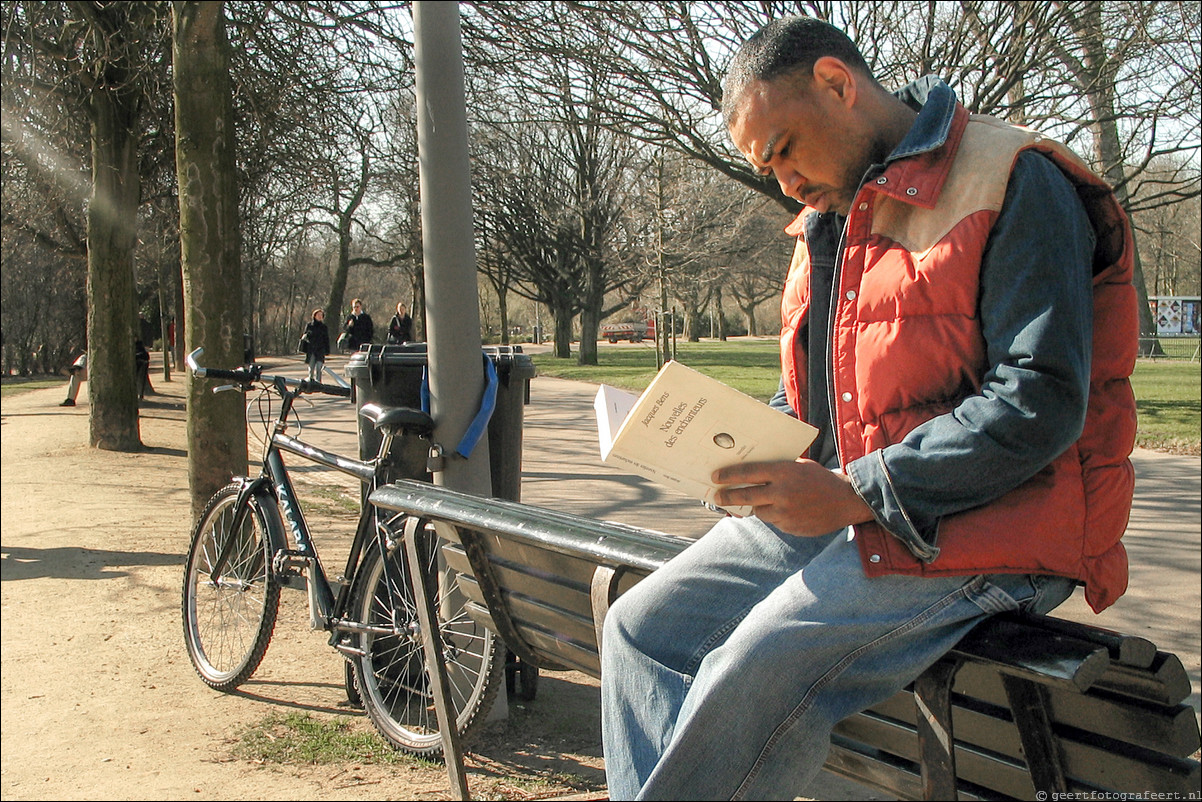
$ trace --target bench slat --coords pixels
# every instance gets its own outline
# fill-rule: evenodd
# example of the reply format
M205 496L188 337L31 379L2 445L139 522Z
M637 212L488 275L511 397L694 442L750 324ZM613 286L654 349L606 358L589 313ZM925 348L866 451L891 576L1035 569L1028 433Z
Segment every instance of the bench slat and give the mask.
M989 663L999 670L1044 684L1059 684L1080 691L1086 690L1098 680L1112 664L1106 647L1053 631L1043 631L1035 624L1013 618L989 620L969 633L950 653Z
M1162 706L1154 705L1132 698L1116 697L1100 689L1096 688L1087 694L1053 688L1049 689L1048 705L1055 726L1095 733L1114 741L1144 748L1154 748L1176 757L1188 757L1198 749L1200 743L1197 717L1189 705ZM1007 707L1007 699L999 677L985 665L964 664L958 673L953 688L954 693L1000 708Z
M1099 689L1161 705L1175 705L1189 698L1192 692L1191 683L1182 663L1176 655L1158 651L1148 670L1144 671L1120 665L1113 666L1096 682Z
M958 782L968 782L982 789L1007 797L1024 799L1033 798L1035 790L1024 765L1020 762L962 743L956 739L955 754ZM892 719L880 717L872 713L862 713L842 720L833 731L840 736L858 742L871 745L917 766L919 758L917 733L914 726Z
M1197 762L1162 753L1158 743L1154 751L1140 743L1151 743L1147 737L1128 743L1108 738L1103 721L1095 733L1080 731L1053 723L1056 746L1061 755L1069 788L1087 788L1096 783L1101 790L1134 793L1152 788L1188 792L1191 781L1197 787ZM958 760L961 748L970 748L980 754L995 754L1014 764L1024 763L1024 749L1008 708L953 694L953 728ZM867 713L875 717L898 722L908 728L916 728L917 714L911 693L902 692L870 709ZM1183 731L1196 728L1192 709L1184 708L1182 714L1174 717ZM1099 760L1107 763L1106 772L1099 771ZM958 762L959 776L969 777ZM919 754L915 745L913 756Z
M1041 629L1057 631L1069 636L1103 646L1107 649L1112 661L1135 668L1147 668L1151 666L1157 652L1156 646L1145 638L1127 635L1112 630L1057 618L1047 618L1040 621ZM1003 614L999 619L1014 619L1017 614Z
M838 775L896 796L901 799L919 800L923 798L923 787L918 765L911 761L905 761L881 751L835 735L823 769ZM996 795L985 796L960 788L957 796L961 800L997 799Z

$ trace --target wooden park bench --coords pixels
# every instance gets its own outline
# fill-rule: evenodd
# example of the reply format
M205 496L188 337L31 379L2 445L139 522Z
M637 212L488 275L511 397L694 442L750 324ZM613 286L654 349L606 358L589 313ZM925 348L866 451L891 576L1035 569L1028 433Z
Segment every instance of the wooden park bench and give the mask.
M1103 794L1181 794L1140 798L1199 798L1199 725L1194 709L1183 703L1192 693L1182 661L1146 640L1053 617L998 616L981 624L909 688L877 706L842 721L835 729L825 769L905 799L1055 799L1057 793L1083 798L1112 798ZM485 499L406 479L373 492L375 505L410 515L417 526L432 526L446 542L443 550L470 601L469 612L496 632L521 662L549 670L574 669L597 678L602 627L609 606L619 595L686 547L689 539L496 499ZM461 750L453 728L442 727L452 790L466 797ZM440 650L427 648L427 658L439 672ZM448 697L435 702L454 721Z

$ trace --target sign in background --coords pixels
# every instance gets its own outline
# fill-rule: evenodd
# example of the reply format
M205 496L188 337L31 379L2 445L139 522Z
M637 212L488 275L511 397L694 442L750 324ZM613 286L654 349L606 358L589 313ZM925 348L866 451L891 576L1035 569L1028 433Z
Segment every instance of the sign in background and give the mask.
M1199 314L1202 309L1202 300L1197 296L1151 296L1149 301L1156 323L1158 336L1198 336L1200 332Z

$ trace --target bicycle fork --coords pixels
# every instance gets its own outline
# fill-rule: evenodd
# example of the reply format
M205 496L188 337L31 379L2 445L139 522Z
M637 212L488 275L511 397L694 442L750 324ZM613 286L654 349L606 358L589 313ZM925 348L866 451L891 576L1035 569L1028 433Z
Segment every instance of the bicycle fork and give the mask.
M285 586L296 587L291 580L295 577L302 577L307 590L311 630L326 629L335 609L335 601L324 571L311 542L303 512L296 497L295 491L278 451L272 450L267 456L266 462L280 511L293 536L297 549L288 549L286 542L273 550L273 573Z

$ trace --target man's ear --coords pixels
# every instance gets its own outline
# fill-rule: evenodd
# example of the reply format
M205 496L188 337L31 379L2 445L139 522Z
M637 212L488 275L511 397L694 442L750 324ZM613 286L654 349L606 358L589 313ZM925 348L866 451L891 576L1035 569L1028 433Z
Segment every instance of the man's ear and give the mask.
M841 60L832 56L823 56L814 63L813 70L816 88L828 90L844 105L849 108L854 104L858 91L858 83L856 74Z

